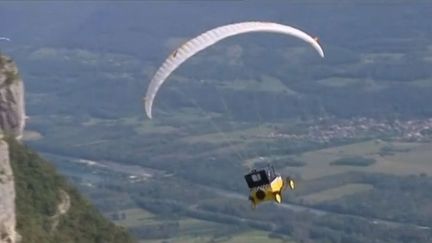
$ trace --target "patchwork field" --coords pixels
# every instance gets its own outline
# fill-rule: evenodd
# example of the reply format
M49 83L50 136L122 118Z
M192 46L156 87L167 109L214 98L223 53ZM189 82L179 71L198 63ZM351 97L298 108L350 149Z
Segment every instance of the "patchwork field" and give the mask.
M216 238L207 236L181 236L174 239L170 239L167 241L166 239L162 240L144 240L139 243L161 243L165 242L182 243L196 243L209 242L232 243L259 243L263 242L274 243L294 243L294 241L284 239L280 239L270 238L267 232L259 231L248 231L242 233L226 236Z
M122 219L114 220L116 224L131 228L162 225L168 223L178 223L178 228L176 236L171 238L155 239L143 239L138 242L150 242L154 243L161 242L192 243L197 242L220 242L243 243L267 242L274 243L285 242L292 243L286 239L270 238L268 232L256 230L246 230L235 232L230 232L229 227L225 225L208 221L184 217L176 220L170 219L163 219L145 210L138 208L132 208L126 210L115 212Z
M124 216L120 216L121 219L115 220L115 223L121 225L125 227L136 227L142 225L154 224L155 222L155 216L151 213L145 210L138 208L132 208L125 210L117 212L115 212L121 215L124 215L125 218L122 217Z
M370 185L366 184L354 183L351 184L344 185L342 186L336 187L326 190L300 197L300 201L301 200L307 204L315 204L327 201L335 200L344 196L345 196L358 193L365 192L374 188Z
M432 173L432 161L428 158L432 158L432 143L423 144L417 143L386 142L378 140L370 140L372 141L363 142L342 146L335 147L304 153L297 157L297 159L306 162L306 166L296 168L288 167L283 170L287 172L290 171L295 173L301 175L302 179L308 180L315 179L326 176L344 173L351 171L355 171L376 172L400 175L418 174L423 172L428 173ZM361 166L331 165L330 163L338 159L352 156L360 156L375 159L377 162L369 166ZM391 154L383 156L382 152L389 147L391 148Z
M377 165L373 166L375 170L386 173L390 173L398 175L417 174L424 173L428 175L432 175L432 143L424 143L426 144L408 145L403 145L410 148L410 150L406 152L401 152L379 158Z

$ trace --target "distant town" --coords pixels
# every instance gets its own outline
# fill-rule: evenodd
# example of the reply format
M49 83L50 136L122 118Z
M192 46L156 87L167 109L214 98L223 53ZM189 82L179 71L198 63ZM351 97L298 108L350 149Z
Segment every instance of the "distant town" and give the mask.
M344 139L380 138L386 137L396 141L413 142L427 142L432 141L432 118L424 119L400 121L400 120L387 121L370 118L360 117L361 118L347 119L327 119L322 118L318 120L317 124L309 126L304 134L281 132L272 132L266 137L275 138L282 138L296 140L304 140L322 143L326 143L337 140Z

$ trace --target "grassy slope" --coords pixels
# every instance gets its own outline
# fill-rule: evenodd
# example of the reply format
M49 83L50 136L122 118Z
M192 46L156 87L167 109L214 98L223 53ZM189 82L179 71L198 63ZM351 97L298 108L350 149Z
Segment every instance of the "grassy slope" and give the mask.
M120 242L127 243L133 241L123 229L116 226L102 217L94 207L89 204L89 202L82 198L78 192L66 183L64 178L58 175L53 167L51 166L34 152L12 140L9 140L11 162L15 176L16 190L17 196L16 200L17 212L17 229L23 238L23 242L43 242L48 243L53 242L78 242L82 243L93 242L115 243ZM60 197L59 193L60 189L66 191L69 195L71 199L71 207L67 213L61 217L57 229L51 232L52 219L51 216L55 214Z

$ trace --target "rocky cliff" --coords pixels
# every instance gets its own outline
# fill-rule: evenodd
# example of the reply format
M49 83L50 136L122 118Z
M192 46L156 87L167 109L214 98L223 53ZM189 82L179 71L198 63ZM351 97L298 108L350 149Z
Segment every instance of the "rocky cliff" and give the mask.
M21 138L24 130L26 117L25 112L24 95L24 85L19 76L18 70L14 62L7 56L0 54L0 129L4 135L5 134L13 136L19 139Z
M9 160L8 146L6 142L0 140L0 205L0 243L14 243L18 239L17 235L15 231L16 226L15 207L15 195L14 180Z
M0 54L0 139L4 136L11 136L20 139L22 136L25 123L24 94L24 86L22 81L19 77L17 68L15 64L9 57ZM9 157L9 148L7 143L2 140L0 140L0 227L0 243L15 243L20 238L16 231L15 198L15 190L13 173L11 167Z

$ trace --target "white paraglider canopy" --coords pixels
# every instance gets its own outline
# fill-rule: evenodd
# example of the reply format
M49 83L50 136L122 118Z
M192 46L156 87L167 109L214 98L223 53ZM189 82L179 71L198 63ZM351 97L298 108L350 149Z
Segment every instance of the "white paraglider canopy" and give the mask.
M316 38L314 38L302 31L293 27L276 23L268 22L242 22L218 27L210 30L188 41L173 52L164 62L158 70L150 82L144 99L146 115L151 119L152 117L152 108L155 97L158 91L161 86L172 72L188 59L200 51L216 43L221 40L231 36L252 32L271 32L289 35L296 37L310 44L318 53L322 57L324 57L324 53Z

